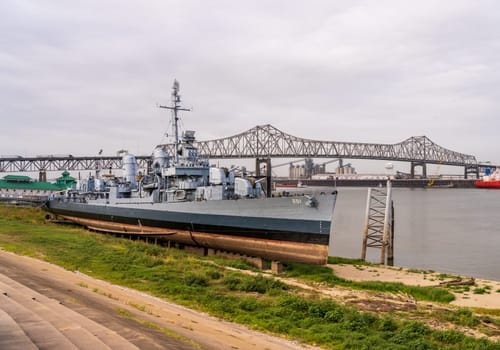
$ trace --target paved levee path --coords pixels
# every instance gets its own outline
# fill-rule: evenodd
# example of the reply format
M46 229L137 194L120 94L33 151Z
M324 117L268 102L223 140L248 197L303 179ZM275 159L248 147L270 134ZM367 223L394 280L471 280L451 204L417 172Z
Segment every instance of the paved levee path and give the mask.
M233 350L268 349L285 350L314 349L308 346L251 330L243 326L215 318L203 313L188 309L141 292L111 284L75 271L70 271L43 261L10 253L0 249L0 350L59 349L63 350L80 349L86 350L113 349L125 350L129 349L154 350L167 349L184 350L203 349L210 350L229 349Z
M68 308L56 300L47 297L3 275L0 275L0 349L59 349L63 350L80 349L114 349L135 350L140 349L113 331Z

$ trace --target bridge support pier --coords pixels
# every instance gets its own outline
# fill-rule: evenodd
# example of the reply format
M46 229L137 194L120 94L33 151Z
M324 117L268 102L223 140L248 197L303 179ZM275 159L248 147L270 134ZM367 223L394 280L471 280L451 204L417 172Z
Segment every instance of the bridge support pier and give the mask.
M269 157L265 158L256 158L256 162L255 171L257 177L264 177L265 175L266 181L266 195L267 197L271 197L272 189L272 180L271 178L272 176L271 159L272 158ZM260 168L261 164L265 164L266 169L265 170L265 174L261 174L261 170Z
M42 168L39 172L39 182L47 182L47 175L45 170L43 169Z
M415 178L415 168L419 166L423 167L422 168L422 176L423 178L427 178L427 172L426 163L424 162L411 162L411 178Z
M466 165L464 168L464 178L467 179L469 174L474 174L477 180L478 178L479 180L479 166L477 165Z

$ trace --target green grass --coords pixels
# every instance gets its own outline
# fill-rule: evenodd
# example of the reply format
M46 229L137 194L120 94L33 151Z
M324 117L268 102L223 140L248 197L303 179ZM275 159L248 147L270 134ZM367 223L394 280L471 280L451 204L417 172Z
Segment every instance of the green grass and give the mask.
M331 269L325 266L318 266L294 263L285 263L285 275L289 277L299 278L319 282L361 290L369 290L392 293L405 293L413 296L416 300L449 303L455 299L454 295L444 288L430 287L411 286L400 283L372 281L362 282L356 282L337 277L333 274Z
M499 349L500 344L471 338L459 333L432 330L420 322L398 319L393 315L361 312L356 309L325 298L310 296L275 279L260 275L249 275L236 271L228 270L219 265L228 263L220 258L196 257L179 250L132 241L94 233L75 227L44 223L42 211L0 207L0 246L8 250L37 257L62 266L70 270L79 270L87 274L118 284L148 292L186 306L207 312L215 316L245 324L254 329L281 334L290 338L332 349ZM449 301L446 292L440 289L408 287L398 283L356 283L337 278L328 267L297 264L285 264L286 276L300 278L353 288L377 290L388 292L406 292L421 300ZM469 322L466 314L463 322ZM122 316L130 316L123 311ZM461 317L450 315L452 319Z
M475 327L480 323L480 319L473 314L471 310L464 308L456 310L444 310L436 311L435 314L442 320L447 321L460 326Z
M490 294L490 289L486 287L478 287L473 290L473 294Z
M135 316L134 314L127 310L122 308L116 308L116 312L123 317L131 319L148 327L152 329L158 330L164 333L169 337L177 339L198 349L202 349L202 347L197 343L169 329L160 326L156 324L149 321L142 320L141 318Z
M353 265L370 266L375 265L371 263L360 259L347 258L339 257L329 256L327 262L328 260L328 264L340 264Z

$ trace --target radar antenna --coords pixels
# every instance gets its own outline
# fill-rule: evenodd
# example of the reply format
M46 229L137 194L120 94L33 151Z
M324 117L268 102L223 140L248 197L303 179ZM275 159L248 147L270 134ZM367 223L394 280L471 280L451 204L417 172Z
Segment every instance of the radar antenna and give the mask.
M189 111L192 109L182 108L180 104L181 102L181 98L179 92L179 82L174 79L174 83L172 89L171 99L172 105L168 106L159 105L159 108L163 108L172 110L173 112L172 116L174 121L173 126L175 138L175 162L178 163L178 159L179 153L178 155L179 146L178 123L178 111Z

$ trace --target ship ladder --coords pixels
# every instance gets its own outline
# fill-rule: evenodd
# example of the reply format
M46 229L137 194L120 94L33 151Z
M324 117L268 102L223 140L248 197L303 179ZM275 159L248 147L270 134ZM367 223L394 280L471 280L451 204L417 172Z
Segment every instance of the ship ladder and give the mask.
M363 232L363 239L361 257L362 260L366 260L366 256L367 248L375 248L381 250L380 259L380 264L393 265L394 259L394 207L392 197L392 184L388 179L386 187L370 188L368 190L364 227Z

